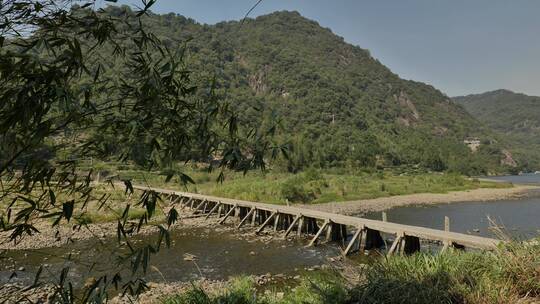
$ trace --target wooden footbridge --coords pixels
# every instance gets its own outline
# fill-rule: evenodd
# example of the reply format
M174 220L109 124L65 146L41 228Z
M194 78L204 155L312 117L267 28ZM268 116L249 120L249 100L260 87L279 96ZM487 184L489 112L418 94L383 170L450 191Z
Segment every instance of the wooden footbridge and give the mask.
M137 186L133 189L144 191L155 191L168 199L171 204L191 209L195 213L208 218L215 216L221 225L232 218L236 218L237 229L248 223L257 227L256 234L261 233L265 229L282 230L286 239L291 233L298 235L304 234L312 236L308 246L312 246L322 241L334 241L341 242L344 256L353 252L387 247L387 254L410 254L420 250L421 239L442 244L444 250L451 247L460 249L467 248L485 249L490 250L496 248L501 241L494 239L447 231L407 225L343 215L295 207L261 203L162 189ZM388 247L381 233L394 235L392 243ZM347 232L352 231L352 238Z

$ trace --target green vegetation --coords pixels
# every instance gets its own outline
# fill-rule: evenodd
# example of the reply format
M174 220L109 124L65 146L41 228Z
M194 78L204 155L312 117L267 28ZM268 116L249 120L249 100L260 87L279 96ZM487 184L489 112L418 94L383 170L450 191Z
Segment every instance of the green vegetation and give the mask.
M540 264L540 247L517 244L511 244L493 253L479 252L470 252L466 253L456 252L443 253L438 255L426 254L419 254L408 257L393 257L369 267L366 273L366 282L353 290L353 297L359 299L361 303L382 303L378 300L385 295L385 303L516 303L519 299L540 297L540 273L538 268Z
M340 303L345 303L348 296L343 279L336 274L328 273L314 274L302 280L299 285L293 288L287 287L285 292L280 296L277 292L261 294L252 279L248 277L236 278L231 281L226 289L213 292L208 292L201 288L196 286L182 294L171 296L163 300L161 304L270 304L277 304Z
M173 178L169 183L165 183L166 177L158 172L148 172L136 170L117 170L115 175L122 179L129 179L136 184L147 184L152 186L238 199L276 204L297 203L323 203L365 199L419 193L443 193L481 188L503 188L512 187L512 184L481 181L450 173L422 173L374 172L338 170L321 170L312 168L296 174L268 171L251 171L246 173L229 171L225 173L226 180L222 183L217 182L220 172L210 173L204 170L186 167L179 167L178 171L191 177L195 183L184 185L180 178Z
M502 135L505 141L509 143L510 149L519 165L517 169L535 171L540 169L540 97L530 96L523 94L516 93L506 90L499 90L491 92L452 98L458 103L464 106L464 108L481 122L485 124Z
M309 167L328 168L376 168L415 165L435 171L451 171L464 174L477 175L505 170L500 164L502 146L495 141L495 136L442 93L426 84L401 79L371 56L367 50L349 44L328 30L294 12L277 12L272 14L248 20L243 24L235 21L219 23L215 25L202 25L191 19L173 14L143 16L146 31L153 33L171 49L185 49L184 61L190 68L190 84L199 89L193 91L193 100L220 101L226 102L237 116L234 121L248 130L240 134L253 134L258 146L249 145L250 149L226 149L221 145L234 143L228 139L216 147L205 147L204 144L213 144L226 132L218 129L193 130L202 134L212 134L208 140L200 142L202 148L194 143L188 148L179 146L167 156L173 160L197 159L203 162L212 157L207 152L217 151L217 159L228 161L239 153L253 155L265 147L273 151L284 149L289 157L281 157L272 164L290 172L297 172ZM145 166L155 157L147 147L157 144L140 135L140 141L118 143L118 131L103 128L90 133L100 144L109 160L121 155L126 156ZM136 15L128 7L109 6L102 15L129 20ZM462 142L467 137L481 137L490 142L474 153ZM106 76L113 78L125 74L120 59L114 59ZM269 133L276 134L272 143L262 141L259 137ZM152 163L155 167L166 168L169 163L157 160ZM171 138L159 143L169 145L180 135L170 134ZM240 166L260 159L255 156ZM121 45L128 48L131 42L127 41ZM218 105L212 105L201 110L212 109ZM250 127L259 131L248 132ZM210 100L207 92L214 94ZM168 125L160 124L166 131Z
M191 188L200 192L217 196L280 204L284 204L288 201L292 203L321 203L374 198L417 193L445 193L449 191L455 191L491 187L506 187L510 185L487 182L482 182L475 180L469 180L457 175L435 174L425 174L406 176L400 176L389 174L360 174L356 175L344 174L324 174L317 171L308 171L297 175L285 174L252 174L234 179L222 184L217 184L213 182L200 185Z
M210 294L196 287L186 293L165 299L162 303L171 304L241 303L281 303L285 304L302 303L316 304L333 303L365 303L406 304L461 303L476 304L499 303L535 303L540 300L540 246L512 243L494 252L447 252L437 255L421 253L410 256L394 256L380 260L365 268L361 282L348 287L339 279L334 276L306 277L299 286L286 291L284 297L277 297L276 292L258 293L250 279L235 280L229 289Z

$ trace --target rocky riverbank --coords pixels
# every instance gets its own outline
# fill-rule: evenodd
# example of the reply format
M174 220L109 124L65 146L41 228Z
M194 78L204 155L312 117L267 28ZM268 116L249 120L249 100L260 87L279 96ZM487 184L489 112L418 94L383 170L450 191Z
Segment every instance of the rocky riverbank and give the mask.
M0 232L0 250L13 249L34 249L52 247L59 247L68 244L72 242L81 241L92 239L101 239L117 235L117 223L113 222L83 225L79 227L67 224L52 227L50 222L42 221L35 225L39 232L30 236L26 236L14 242L9 240L10 232ZM172 227L176 228L181 226L186 227L202 227L205 223L199 218L194 218L190 219L183 219ZM141 228L140 234L146 234L158 232L158 227L151 225L147 225ZM157 219L158 221L163 219Z

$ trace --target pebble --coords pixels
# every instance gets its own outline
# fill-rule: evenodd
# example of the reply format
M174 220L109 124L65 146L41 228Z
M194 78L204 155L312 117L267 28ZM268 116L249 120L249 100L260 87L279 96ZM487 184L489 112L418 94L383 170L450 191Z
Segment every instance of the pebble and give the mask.
M25 271L25 267L22 267L22 266L18 268L18 271Z

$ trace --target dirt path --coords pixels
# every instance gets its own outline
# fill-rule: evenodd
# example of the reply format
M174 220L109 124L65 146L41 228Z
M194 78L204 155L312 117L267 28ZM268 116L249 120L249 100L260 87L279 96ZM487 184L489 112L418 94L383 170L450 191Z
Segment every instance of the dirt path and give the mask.
M387 197L372 199L341 202L334 202L322 204L308 205L296 205L299 207L323 211L348 215L355 214L364 214L370 212L374 212L383 211L394 207L412 205L423 205L447 203L470 201L493 201L511 199L518 199L528 195L533 190L540 190L540 186L522 185L518 185L511 188L497 188L493 189L487 188L483 188L465 191L456 191L442 194L424 193L396 196Z

